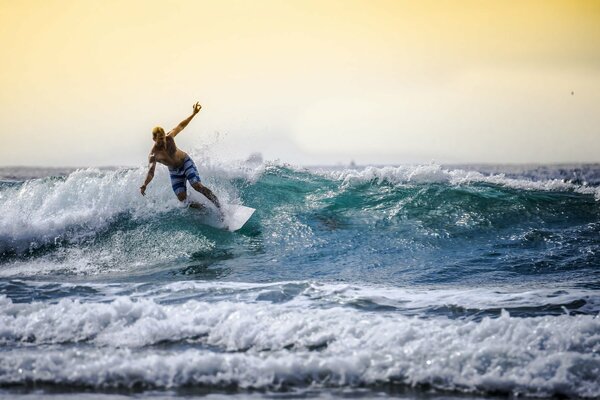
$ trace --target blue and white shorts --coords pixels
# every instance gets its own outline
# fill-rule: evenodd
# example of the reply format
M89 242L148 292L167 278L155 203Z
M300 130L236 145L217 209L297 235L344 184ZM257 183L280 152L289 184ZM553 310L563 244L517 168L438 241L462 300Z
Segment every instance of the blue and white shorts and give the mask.
M188 155L184 160L184 162L182 166L178 168L173 168L169 167L170 176L172 188L176 195L186 191L186 179L192 184L201 182L201 180L196 166L192 159Z

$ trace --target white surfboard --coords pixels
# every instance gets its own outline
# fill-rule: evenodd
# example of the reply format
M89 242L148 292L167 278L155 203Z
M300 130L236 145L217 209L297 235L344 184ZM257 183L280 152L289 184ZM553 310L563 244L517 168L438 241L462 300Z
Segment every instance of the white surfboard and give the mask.
M254 213L255 209L241 205L235 204L221 204L221 210L217 210L214 205L205 204L205 208L198 210L199 209L190 208L190 210L195 217L196 220L202 224L221 229L225 229L232 232L241 229Z
M256 210L253 208L237 204L221 204L221 210L219 210L204 196L196 192L193 192L188 195L188 200L194 202L202 204L205 208L199 210L190 208L195 218L202 224L208 225L216 228L228 230L232 232L241 229L250 218Z
M241 205L231 204L226 204L222 206L224 214L224 227L230 231L236 231L242 228L245 224L248 221L255 211L255 209Z

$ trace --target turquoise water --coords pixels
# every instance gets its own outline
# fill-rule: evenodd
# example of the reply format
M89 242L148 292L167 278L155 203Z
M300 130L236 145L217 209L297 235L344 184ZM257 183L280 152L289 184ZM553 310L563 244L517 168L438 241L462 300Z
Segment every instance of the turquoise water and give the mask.
M407 398L499 395L600 397L600 166L456 166L424 165L354 168L297 168L281 164L213 164L200 169L205 182L223 202L248 205L258 210L243 229L233 233L206 226L196 211L182 207L171 193L166 172L160 169L145 198L137 190L145 174L144 168L60 170L46 169L0 169L0 396L117 396L318 397L322 398L392 396Z

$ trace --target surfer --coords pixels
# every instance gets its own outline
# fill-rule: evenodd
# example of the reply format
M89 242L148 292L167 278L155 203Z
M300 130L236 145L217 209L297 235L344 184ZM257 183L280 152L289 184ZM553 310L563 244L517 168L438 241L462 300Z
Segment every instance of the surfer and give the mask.
M141 195L144 195L148 184L152 181L157 161L166 166L168 166L172 188L179 200L183 202L187 200L186 180L190 182L191 186L210 200L216 207L220 209L220 204L217 198L210 189L203 185L194 162L189 155L177 147L173 138L183 130L200 110L201 106L197 101L193 106L193 113L189 117L182 121L174 128L166 134L163 128L159 126L155 127L152 131L152 137L155 143L151 150L149 157L149 170L144 183L140 188ZM189 206L193 208L204 208L200 203L190 202Z

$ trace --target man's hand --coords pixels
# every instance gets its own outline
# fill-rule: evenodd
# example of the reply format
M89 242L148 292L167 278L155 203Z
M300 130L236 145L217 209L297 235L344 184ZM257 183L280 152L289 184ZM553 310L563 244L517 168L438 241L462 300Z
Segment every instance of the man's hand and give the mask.
M193 106L193 113L194 115L198 113L201 110L202 106L198 103L200 102L196 102Z
M142 185L140 188L140 191L143 196L145 196L146 185Z
M203 107L198 103L200 102L196 102L193 106L193 111L192 115L191 115L181 122L166 135L169 136L173 138L186 127L189 123L200 110Z

